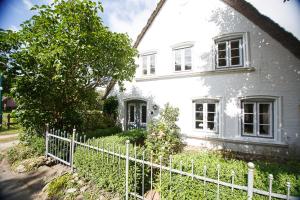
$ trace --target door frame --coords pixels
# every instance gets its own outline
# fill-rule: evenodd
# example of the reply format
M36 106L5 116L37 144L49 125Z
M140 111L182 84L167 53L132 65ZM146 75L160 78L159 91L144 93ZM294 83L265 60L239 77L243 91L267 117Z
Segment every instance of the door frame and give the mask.
M129 105L131 104L135 104L134 107L135 105L134 111L136 115L137 106L139 106L139 109L138 109L140 113L139 112L140 117L141 115L142 110L141 112L142 105L146 105L146 123L142 123L146 126L145 127L147 126L148 118L149 118L148 109L149 108L148 101L146 99L140 98L132 98L124 100L124 123L125 121L124 128L125 130L129 130L129 121L128 123L129 117L128 113ZM141 119L140 120L141 122Z

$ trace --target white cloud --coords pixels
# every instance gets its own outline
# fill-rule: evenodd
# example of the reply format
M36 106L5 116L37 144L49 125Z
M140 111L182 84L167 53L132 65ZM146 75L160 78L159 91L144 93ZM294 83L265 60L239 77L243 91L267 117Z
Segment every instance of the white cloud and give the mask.
M132 39L134 41L145 25L153 10L154 10L158 0L126 0L120 1L122 0L116 1L107 0L103 1L104 13L105 17L107 17L108 25L111 30L117 32L123 32L123 33L127 32Z
M26 9L31 9L33 6L33 2L32 4L31 0L22 0L23 4L28 8Z
M20 28L13 25L12 24L9 28L8 26L8 29L14 31L18 31L19 29Z

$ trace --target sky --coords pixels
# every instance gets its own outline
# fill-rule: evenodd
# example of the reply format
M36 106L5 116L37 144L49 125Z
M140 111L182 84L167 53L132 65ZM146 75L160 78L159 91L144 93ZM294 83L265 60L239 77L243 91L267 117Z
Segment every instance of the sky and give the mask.
M159 0L101 0L104 8L104 13L100 14L103 20L104 24L110 28L111 31L127 33L132 39L134 41L143 28ZM247 0L263 14L269 17L300 40L300 0L290 0L283 3L283 0ZM31 17L34 13L29 9L36 4L49 4L54 0L0 0L0 28L5 29L17 30L20 28L20 24ZM210 1L205 0L201 0L205 3Z

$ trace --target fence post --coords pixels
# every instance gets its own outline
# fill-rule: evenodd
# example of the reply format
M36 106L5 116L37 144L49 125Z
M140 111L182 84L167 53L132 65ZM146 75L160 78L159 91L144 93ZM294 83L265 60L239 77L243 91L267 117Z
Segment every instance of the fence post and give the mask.
M130 199L129 198L129 140L127 140L126 143L126 170L125 168L126 173L125 188L126 186L125 191L125 193L126 197L125 195L126 200Z
M70 160L71 171L73 174L74 170L73 163L74 153L75 141L74 143L75 139L75 136L76 130L74 127L72 134L71 145Z
M249 162L248 165L248 188L247 192L248 190L248 196L247 194L248 200L252 200L253 195L253 191L254 177L254 169L255 165L251 162Z
M45 139L46 145L46 150L45 155L47 159L48 152L48 148L49 138L48 134L49 130L49 125L47 122L46 127Z

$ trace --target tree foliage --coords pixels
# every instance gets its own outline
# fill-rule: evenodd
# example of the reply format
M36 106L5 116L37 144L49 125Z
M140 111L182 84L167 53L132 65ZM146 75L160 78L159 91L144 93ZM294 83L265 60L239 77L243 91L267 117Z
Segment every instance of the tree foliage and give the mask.
M90 0L72 0L68 1L60 0L56 0L53 4L49 5L35 6L31 9L36 10L37 14L21 25L21 29L18 33L19 48L11 56L12 64L19 74L17 78L15 94L16 94L20 118L23 125L29 132L40 132L45 124L50 122L54 126L58 128L71 128L75 126L80 128L82 117L81 113L93 108L97 96L95 88L100 87L104 87L112 80L117 81L121 86L123 81L131 80L135 72L134 56L136 55L136 50L131 47L131 42L126 34L117 33L111 32L108 28L104 26L98 12L103 10L102 6L100 2L96 3Z

